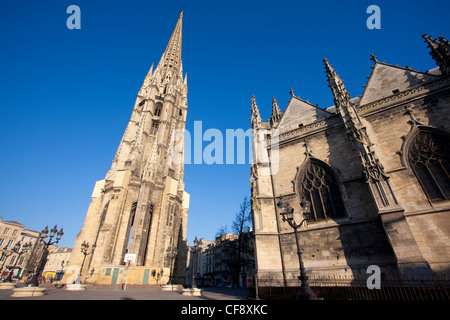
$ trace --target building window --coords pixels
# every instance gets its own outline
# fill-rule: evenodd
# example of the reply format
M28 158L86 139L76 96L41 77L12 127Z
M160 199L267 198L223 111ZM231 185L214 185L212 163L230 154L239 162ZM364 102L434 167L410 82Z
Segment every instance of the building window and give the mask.
M155 108L154 115L158 117L161 115L162 106L159 102L158 104L156 104Z
M153 121L151 130L151 134L154 135L156 134L158 129L159 123L158 121Z
M300 196L311 202L312 219L317 220L331 219L345 217L346 213L341 196L338 183L333 175L327 167L315 162L310 162L304 171L300 181Z
M449 140L440 135L424 131L419 131L412 141L409 152L409 160L412 168L424 191L428 198L432 201L450 199L450 163Z
M134 204L133 202L130 212L129 221L128 226L127 241L126 252L124 253L128 253L129 248L131 240L134 222L136 210L137 208L137 202L135 202Z
M4 232L2 233L5 235L7 235L10 229L9 228L5 228Z

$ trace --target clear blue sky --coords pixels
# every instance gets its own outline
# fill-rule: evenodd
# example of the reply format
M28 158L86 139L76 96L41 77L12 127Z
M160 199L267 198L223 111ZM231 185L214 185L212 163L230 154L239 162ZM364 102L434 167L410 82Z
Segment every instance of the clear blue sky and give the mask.
M233 1L192 0L188 1L88 1L76 0L30 1L1 1L0 15L0 214L6 220L15 220L34 230L57 224L66 230L60 245L71 247L84 221L95 181L103 179L111 163L130 116L137 93L152 62L158 63L174 27L180 10L184 7L183 34L183 49L184 71L188 73L188 104L187 129L191 131L194 121L202 121L204 130L211 128L222 130L250 127L250 96L255 94L264 121L270 117L272 95L276 97L282 109L288 104L290 87L294 88L296 94L324 108L333 105L333 98L327 85L322 60L326 56L341 76L352 96L360 96L371 70L370 52L376 54L379 60L424 71L436 67L421 37L422 33L450 38L448 15L450 6L448 1ZM220 225L230 225L242 199L250 194L249 178L250 165L185 165L186 190L192 195L188 224L188 240L191 244L195 236L212 240ZM367 7L376 3L381 9L381 30L370 30L366 27ZM68 30L66 8L73 3L81 8L81 30Z

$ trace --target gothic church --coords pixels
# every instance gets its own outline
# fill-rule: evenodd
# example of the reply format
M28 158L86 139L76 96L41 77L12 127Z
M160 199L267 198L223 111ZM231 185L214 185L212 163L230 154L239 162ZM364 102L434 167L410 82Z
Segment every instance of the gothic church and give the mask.
M305 222L298 230L303 263L309 278L329 277L347 279L367 279L367 268L372 265L379 265L383 279L441 279L450 277L450 76L450 42L443 38L435 39L427 35L423 36L438 67L424 72L380 62L374 54L372 71L361 96L351 98L339 76L328 61L324 59L325 72L335 105L325 110L298 97L291 91L291 99L283 113L274 97L272 103L272 114L268 122L263 122L254 96L251 105L251 119L253 131L253 159L250 181L256 252L256 266L259 285L298 286L299 264L293 228L281 217L280 200L291 205L296 220Z

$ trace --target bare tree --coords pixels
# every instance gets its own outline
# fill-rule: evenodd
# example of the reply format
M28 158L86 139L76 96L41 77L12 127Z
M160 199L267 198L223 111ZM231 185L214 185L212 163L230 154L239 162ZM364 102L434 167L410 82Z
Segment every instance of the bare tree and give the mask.
M245 228L250 227L252 221L250 200L246 196L243 201L240 205L240 210L236 213L234 221L232 223L232 231L237 235L241 235Z
M219 237L228 233L228 226L226 225L221 225L217 231L215 235L217 237Z
M248 255L247 253L251 253L254 249L249 246L245 238L248 238L247 228L252 225L251 204L249 198L245 197L240 205L239 210L236 214L230 229L222 224L216 233L216 238L229 233L230 231L239 237L235 240L229 239L220 242L220 254L215 259L216 263L228 270L229 274L234 278L234 284L238 287L242 267L246 266L254 262L253 259L248 259L247 256L252 256L252 254Z
M235 267L235 282L236 286L239 286L239 282L241 270L241 267L250 262L243 258L243 253L244 253L252 249L247 247L249 246L243 242L244 229L250 227L252 222L251 209L251 204L249 199L246 196L241 204L239 212L236 213L235 218L232 224L233 232L238 235L237 248L236 256L234 260L236 264Z

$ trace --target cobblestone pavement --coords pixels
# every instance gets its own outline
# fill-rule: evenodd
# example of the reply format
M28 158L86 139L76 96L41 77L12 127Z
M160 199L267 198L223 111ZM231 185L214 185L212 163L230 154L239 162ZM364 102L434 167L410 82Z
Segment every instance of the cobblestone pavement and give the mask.
M181 294L181 291L162 291L159 286L127 286L126 291L120 286L114 286L88 285L85 291L69 291L64 288L57 285L44 285L47 289L44 296L36 297L10 297L13 293L13 289L6 289L0 290L0 300L198 300L247 300L247 293L245 288L240 289L230 288L205 288L202 296L186 296Z

